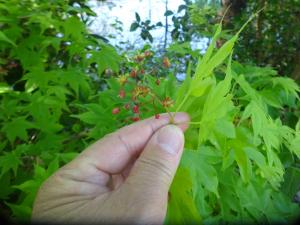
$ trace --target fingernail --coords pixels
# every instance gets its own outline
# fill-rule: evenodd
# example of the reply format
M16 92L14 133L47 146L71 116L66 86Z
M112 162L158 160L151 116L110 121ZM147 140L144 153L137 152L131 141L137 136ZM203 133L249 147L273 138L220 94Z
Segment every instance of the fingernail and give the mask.
M173 122L178 123L182 123L190 121L190 118L188 114L187 113L179 112L178 114L177 112L174 118L175 121Z
M157 142L163 150L173 155L176 155L179 151L182 146L183 142L183 134L181 130L181 129L174 125L167 125L159 130L157 134Z

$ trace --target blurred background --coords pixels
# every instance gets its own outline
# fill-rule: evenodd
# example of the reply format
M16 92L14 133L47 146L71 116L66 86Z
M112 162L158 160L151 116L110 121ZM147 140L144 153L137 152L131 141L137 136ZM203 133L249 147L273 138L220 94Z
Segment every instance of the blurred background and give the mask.
M227 39L254 13L263 8L265 8L246 30L242 34L239 42L237 46L236 56L243 62L250 62L262 66L269 65L275 68L282 74L289 75L299 81L300 75L300 70L299 66L300 58L300 4L298 0L223 0L162 0L100 1L92 0L88 3L97 14L93 21L89 26L92 32L105 38L115 45L123 49L139 48L149 41L157 50L162 50L175 41L180 43L189 42L192 49L199 49L204 52L214 31L213 26L218 23L228 7L223 24L226 30L223 37Z

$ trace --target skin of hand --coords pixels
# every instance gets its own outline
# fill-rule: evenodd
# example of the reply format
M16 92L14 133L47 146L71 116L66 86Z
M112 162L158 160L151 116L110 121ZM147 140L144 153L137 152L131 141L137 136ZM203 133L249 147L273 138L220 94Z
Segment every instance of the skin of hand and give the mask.
M170 125L168 114L161 114L160 119L151 118L143 120L122 128L102 138L83 151L79 156L61 168L44 182L40 188L34 203L32 215L32 222L61 223L89 223L93 224L110 223L153 224L162 224L167 213L168 192L179 163L182 154L184 143L184 137L183 132L188 128L189 116L185 113L177 113L174 119L174 125Z

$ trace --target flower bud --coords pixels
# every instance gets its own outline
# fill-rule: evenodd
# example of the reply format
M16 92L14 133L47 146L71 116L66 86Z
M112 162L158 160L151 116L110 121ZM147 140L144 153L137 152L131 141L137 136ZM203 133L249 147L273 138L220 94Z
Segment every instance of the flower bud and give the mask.
M119 84L123 86L127 81L127 76L126 75L122 75L117 78L119 83L121 83Z
M138 105L134 105L133 110L134 113L139 113L139 106Z
M139 56L138 54L135 58L136 61L139 62L143 61L144 59L144 55L140 54Z
M124 98L126 94L124 90L122 88L119 92L119 95L118 96L123 99Z
M166 97L163 101L162 99L162 105L166 108L173 106L174 102L173 101L170 97Z
M150 51L145 51L144 54L145 57L151 57L153 53Z
M140 117L132 117L131 120L135 122L140 120Z
M135 78L137 77L137 72L134 68L132 71L131 69L130 76L130 77Z
M144 69L140 69L139 73L140 71L140 74L144 74L145 72L145 70Z
M165 68L169 68L171 65L170 61L169 61L168 57L164 57L163 60L163 65Z
M130 104L128 103L124 105L124 107L127 111L130 107Z
M115 107L112 111L112 114L118 114L120 112L120 108L119 107Z

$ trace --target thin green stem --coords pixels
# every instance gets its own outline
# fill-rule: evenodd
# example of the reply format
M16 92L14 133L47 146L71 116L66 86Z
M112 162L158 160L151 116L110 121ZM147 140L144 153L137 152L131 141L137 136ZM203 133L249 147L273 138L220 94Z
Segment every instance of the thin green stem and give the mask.
M202 122L189 122L190 125L198 125L202 124Z
M244 22L244 24L237 33L236 36L240 36L239 35L250 22L263 10L267 7L265 6L259 10L254 14L251 16L250 17L246 22L245 24Z
M158 98L159 97L154 94L156 93L150 92L148 93L157 100L164 108L168 114L170 118L170 123L174 124L172 123L174 123L174 118L176 114L176 112L173 116L172 114L167 107L164 107L162 101Z
M190 92L189 90L180 104L175 111L175 116L176 114L181 108L184 104L188 98L190 94Z

